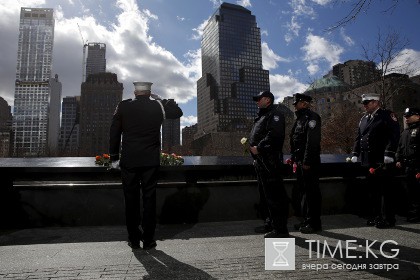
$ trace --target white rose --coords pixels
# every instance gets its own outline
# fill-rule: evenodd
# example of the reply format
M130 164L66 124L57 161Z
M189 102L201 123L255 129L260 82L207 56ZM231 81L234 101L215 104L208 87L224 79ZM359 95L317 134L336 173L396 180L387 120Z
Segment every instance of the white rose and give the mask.
M244 139L243 137L240 141L242 145L245 145L247 143L248 139L244 137Z

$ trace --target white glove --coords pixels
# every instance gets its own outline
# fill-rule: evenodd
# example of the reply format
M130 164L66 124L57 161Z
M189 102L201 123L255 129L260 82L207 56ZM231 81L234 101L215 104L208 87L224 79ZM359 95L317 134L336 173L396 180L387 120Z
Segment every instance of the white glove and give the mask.
M353 163L356 163L358 161L358 157L357 156L353 156L351 159L352 164Z
M157 100L163 100L163 97L160 96L156 94L152 93L151 94L150 96L154 99Z
M119 170L120 168L120 164L119 166L120 161L118 159L117 161L113 161L111 164L111 169L115 169Z
M394 161L394 159L392 157L384 156L384 163L386 164L395 162Z

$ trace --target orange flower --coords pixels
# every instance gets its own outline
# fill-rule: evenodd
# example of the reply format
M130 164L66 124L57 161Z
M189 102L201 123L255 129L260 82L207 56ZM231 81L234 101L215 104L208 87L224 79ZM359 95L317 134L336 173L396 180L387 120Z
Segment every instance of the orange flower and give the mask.
M101 160L101 156L97 155L95 158L96 162L97 161Z
M109 159L110 158L109 154L103 154L103 158L105 159Z

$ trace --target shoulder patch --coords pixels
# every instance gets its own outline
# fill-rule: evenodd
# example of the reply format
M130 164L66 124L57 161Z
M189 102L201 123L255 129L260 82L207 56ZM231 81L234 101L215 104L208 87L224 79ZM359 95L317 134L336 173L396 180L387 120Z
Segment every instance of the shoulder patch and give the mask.
M278 119L280 119L278 115L274 115L273 118L275 122L276 120L276 122L280 120Z
M317 124L316 120L312 120L308 122L310 123L308 125L311 129L315 128L316 124Z

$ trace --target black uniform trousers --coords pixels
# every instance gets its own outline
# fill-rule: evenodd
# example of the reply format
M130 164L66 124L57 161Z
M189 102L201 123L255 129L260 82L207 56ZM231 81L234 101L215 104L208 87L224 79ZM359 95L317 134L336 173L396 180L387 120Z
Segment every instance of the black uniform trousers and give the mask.
M258 186L260 191L260 195L264 195L264 199L260 199L260 201L265 201L272 227L276 230L282 233L288 233L287 224L289 205L289 199L284 186L281 170L279 170L267 166L259 160L254 160L254 169L255 167L258 182ZM261 205L263 209L266 206Z
M391 223L395 223L395 197L392 176L384 174L370 174L369 171L366 177L368 188L368 203L371 205L369 214L370 218L379 218L387 221Z
M156 190L158 179L159 166L147 167L125 168L121 167L121 172L125 203L126 224L130 242L139 242L140 240L149 241L154 239L156 224ZM143 205L141 205L140 194L141 191Z
M301 164L298 164L296 172L298 192L301 196L301 207L300 212L304 219L304 223L312 226L313 227L317 227L321 226L321 204L322 198L320 189L319 184L319 165L312 165L309 170L304 170Z
M420 218L420 181L415 177L417 173L416 168L411 167L407 167L406 170L406 181L408 200L409 203L408 208L408 218L416 218L414 217Z

